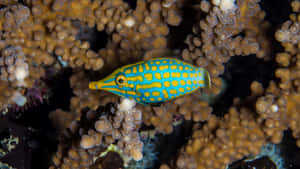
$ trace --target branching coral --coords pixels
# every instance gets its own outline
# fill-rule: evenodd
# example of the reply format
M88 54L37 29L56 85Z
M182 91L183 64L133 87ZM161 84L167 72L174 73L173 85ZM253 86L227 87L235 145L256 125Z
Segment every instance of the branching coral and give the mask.
M289 128L293 130L293 134L295 138L299 138L299 134L296 120L299 121L298 112L299 107L297 81L297 36L297 23L291 23L296 21L296 15L291 15L291 21L284 23L281 29L276 32L275 36L277 40L281 42L284 47L286 52L277 54L275 59L279 66L275 72L276 77L280 79L279 83L271 81L268 88L265 90L256 82L251 84L252 95L248 97L247 104L254 103L256 112L251 111L252 108L240 107L239 114L236 108L232 107L221 121L214 117L208 120L207 124L200 128L195 130L192 138L182 152L177 160L177 168L225 168L234 161L250 155L257 155L260 151L261 147L268 141L275 143L280 143L283 135L283 131ZM258 50L248 51L250 53L242 53L243 46L238 46L239 52L232 55L237 55L255 53L259 57L261 56ZM292 5L295 12L298 12L300 6L298 1L294 1ZM202 49L198 56L206 55L204 47ZM249 25L245 26L248 32L252 27ZM234 104L243 105L238 99ZM259 19L254 22L256 26L259 25L257 21L262 19ZM201 31L201 38L206 34ZM238 1L237 5L242 9L239 5L242 1ZM228 34L227 28L223 28ZM259 41L257 41L255 45L259 45ZM247 50L252 48L248 45ZM239 132L233 130L244 130ZM199 47L203 44L199 42ZM219 51L214 48L214 52ZM262 15L252 15L255 16L264 16ZM239 45L244 44L242 41ZM222 47L224 43L220 43ZM228 124L228 127L223 126ZM257 144L250 144L254 142ZM213 47L217 47L215 44ZM230 148L233 148L231 152ZM194 50L195 48L189 49Z
M26 84L24 84L24 79L28 76L29 72L29 67L27 63L26 62L24 54L21 49L22 48L16 47L8 47L4 49L3 48L1 55L2 55L1 60L1 79L2 81L6 81L14 85L14 84L18 86L26 86Z
M115 144L122 150L123 156L130 160L130 159L139 160L143 157L142 152L143 144L139 136L138 130L141 124L141 119L142 115L140 111L134 107L136 102L128 99L123 99L116 107L111 104L108 104L104 107L100 107L95 111L91 110L87 111L82 119L71 123L69 128L64 135L66 140L72 139L73 144L66 144L68 145L61 144L58 151L53 159L55 166L49 168L71 168L76 166L79 167L86 167L94 165L97 159L101 157L101 153L111 144ZM64 157L64 152L68 152L68 156ZM102 167L100 163L98 167Z
M246 109L241 109L240 112L235 108L231 108L228 114L225 115L225 119L220 119L213 117L200 129L195 128L192 138L189 142L185 148L185 153L181 154L177 160L177 164L178 168L226 168L227 165L234 161L242 158L251 154L259 154L261 146L265 143L265 138L263 132L260 127L252 116L250 111ZM255 145L251 144L255 141Z
M224 64L229 60L231 56L255 54L261 58L263 57L268 58L269 50L269 44L267 40L267 37L263 32L267 30L268 24L264 19L264 13L258 5L258 1L249 0L233 2L235 1L213 1L213 3L206 1L200 1L200 9L203 13L198 16L200 21L193 26L193 34L189 35L186 40L188 48L183 50L182 55L183 60L207 69L212 77L212 88L205 91L206 93L215 94L215 95L220 94L222 87L222 79L218 76L224 73ZM201 93L196 93L175 100L173 104L168 103L162 106L160 112L164 111L164 113L160 113L156 110L152 111L148 108L145 108L145 114L144 122L148 124L152 123L161 131L169 133L171 132L173 116L178 116L183 115L186 120L203 121L209 119L212 108L204 101L202 101L200 97ZM191 106L197 100L197 106ZM171 114L165 112L172 112Z
M258 0L206 0L196 1L178 0L136 0L136 8L121 0L24 0L22 4L15 1L0 0L0 111L14 104L21 106L25 105L30 96L30 92L35 90L41 79L47 76L46 71L49 67L59 72L62 68L58 63L64 63L64 67L72 68L72 75L69 80L73 93L68 110L57 109L49 114L54 126L60 131L61 137L51 168L106 168L106 161L122 158L125 165L131 160L140 161L143 157L143 143L140 136L149 125L154 133L169 134L176 131L175 126L185 119L194 125L192 135L187 142L170 161L164 161L159 169L200 169L204 168L223 169L233 162L249 156L259 154L262 146L269 142L277 144L281 141L285 130L290 128L300 148L300 93L300 56L299 52L300 30L299 22L300 1L292 2L293 15L275 32L275 38L283 47L283 51L273 56L269 31L270 25L265 19L265 13L261 8ZM162 104L158 107L136 105L131 100L123 99L119 102L119 97L103 91L90 91L87 83L96 77L102 77L111 70L135 61L147 60L153 57L163 57L168 50L175 54L174 49L167 49L172 26L180 26L185 17L184 8L194 10L195 14L190 32L185 41L186 45L182 47L181 56L174 56L197 66L207 69L212 77L212 88L202 90ZM215 115L210 104L201 97L202 93L217 95L221 93L223 82L220 76L224 73L225 65L234 56L239 55L243 56L255 54L257 58L276 63L275 77L267 87L254 80L250 86L251 95L245 98L234 98L233 104L223 117ZM108 43L102 48L88 39L97 37L81 38L81 28L106 33ZM117 153L111 152L111 147L117 147ZM118 161L116 166L120 167L123 163ZM42 100L39 94L38 99Z
M87 107L93 110L96 110L99 105L103 106L111 102L117 102L119 98L115 95L111 95L113 94L104 91L98 92L92 91L94 90L89 90L88 87L89 80L84 72L74 72L70 79L70 84L72 89L75 96L71 98L71 103L70 108L75 111L79 110L79 111L84 108Z
M171 102L165 103L158 107L141 106L141 109L143 109L143 120L145 124L149 125L151 124L155 126L158 131L165 133L170 133L173 131L173 127L179 119L192 120L196 122L209 120L212 109L211 107L209 107L208 103L199 99L201 95L198 91L191 95L184 96L177 99Z
M161 50L164 50L167 45L167 41L166 37L169 33L169 25L173 26L178 25L181 21L181 17L179 14L179 10L182 5L182 0L170 1L171 2L160 0L137 0L136 9L134 10L128 10L127 14L122 18L120 18L120 23L115 26L116 30L112 32L112 34L107 46L105 49L100 50L99 54L108 64L112 64L120 62L124 64L131 60L137 61L135 60L149 59L154 56L158 56L152 53L157 53L162 54ZM113 15L112 18L116 18ZM141 56L145 56L144 58Z
M278 85L272 89L275 90L274 88L278 88L276 94L279 95L280 103L285 104L285 109L284 114L280 117L276 119L281 124L292 129L294 137L298 139L297 145L300 146L299 124L298 122L300 118L299 113L299 104L300 78L300 59L298 50L299 46L299 23L300 1L294 1L291 5L293 10L295 13L290 15L290 20L285 22L280 29L276 32L275 37L282 45L286 51L277 54L275 59L279 66L275 72L275 76L281 80Z
M212 87L211 92L215 94L220 92L221 86L221 80L217 77L224 72L224 68L223 64L229 60L231 56L242 55L257 54L257 56L261 58L266 56L267 57L269 53L269 48L267 38L264 32L268 26L268 24L264 19L265 14L260 8L258 4L259 0L237 0L237 2L224 0L219 1L214 1L211 3L208 1L200 1L200 9L204 14L201 13L200 20L193 28L193 33L187 37L186 42L188 44L188 48L182 51L182 58L187 61L208 69L212 77ZM229 7L226 7L227 2L229 3Z
M121 63L127 62L130 57L140 61L141 57L146 51L159 48L164 48L166 45L166 36L169 32L168 25L178 25L181 20L178 10L181 5L182 1L167 2L159 0L148 1L140 0L137 3L137 8L133 11L127 3L120 0L116 1L85 1L77 0L55 1L43 1L39 0L35 1L28 0L24 3L28 6L20 5L9 5L1 10L0 15L1 40L1 49L10 46L16 47L21 50L28 64L29 74L34 71L36 76L27 78L32 83L25 87L30 88L35 80L43 75L43 68L48 65L52 65L58 60L63 61L69 66L73 68L78 67L83 67L87 69L100 70L103 66L105 61L109 66L110 60L121 60ZM98 54L91 50L88 42L76 39L78 32L78 26L73 24L75 19L80 21L80 24L86 24L90 27L96 25L99 31L106 30L109 34L111 47L101 50ZM12 101L10 98L2 107L8 106ZM3 86L10 96L12 92ZM23 71L23 76L27 74ZM118 59L115 57L122 57Z
M1 99L1 109L10 106L14 102L18 103L12 97L17 94L24 97L24 90L33 87L34 82L44 75L45 65L50 65L54 62L56 55L52 55L54 51L57 55L56 49L61 45L63 46L63 52L65 50L70 51L72 48L78 55L84 55L92 61L87 67L95 69L99 69L103 63L101 58L94 58L97 56L94 52L87 50L88 46L88 43L75 42L76 29L72 27L70 20L56 19L55 22L47 19L43 20L35 17L27 6L19 5L14 5L3 8L0 13L1 44L1 82L3 93L7 93L6 99ZM76 60L73 58L69 65L74 66ZM59 53L65 60L67 55L63 55L64 53ZM7 99L10 95L11 99ZM4 82L6 81L11 83Z

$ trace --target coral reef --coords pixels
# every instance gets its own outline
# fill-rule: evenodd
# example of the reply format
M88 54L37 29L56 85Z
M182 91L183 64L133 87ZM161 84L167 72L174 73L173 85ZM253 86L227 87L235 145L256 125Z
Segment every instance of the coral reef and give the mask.
M291 11L284 11L290 15L280 23L270 21L266 0L114 0L0 0L0 168L43 168L36 164L31 164L31 150L39 146L29 141L34 136L27 134L49 125L46 133L40 135L53 139L51 147L58 147L47 151L47 160L42 166L50 169L87 168L96 169L125 168L196 169L220 169L231 168L235 162L264 154L263 148L268 145L281 143L285 131L290 130L295 146L300 146L300 1L295 0L290 3ZM88 86L89 82L103 78L117 68L137 61L148 60L156 57L172 57L206 69L211 76L212 87L202 89L156 106L141 105L130 99L117 96L107 92L90 90ZM273 75L252 78L251 71L242 69L252 83L242 83L237 90L245 92L237 96L230 92L233 86L228 79L235 77L225 70L229 67L238 68L232 61L236 56L247 60L246 55L266 63L271 63L273 67L269 66L263 68ZM158 138L163 138L173 133L181 143L168 157L157 156L157 147L164 147ZM51 91L61 84L73 92L64 102L64 106L51 104ZM71 71L65 82L55 79L65 70ZM180 126L191 133L183 136L178 134ZM63 88L55 97L67 95ZM35 108L44 118L31 113ZM13 114L30 107L27 112ZM227 106L222 106L222 102L231 103ZM276 167L285 167L275 162ZM47 112L42 108L48 106ZM16 155L23 150L20 157ZM2 131L9 132L2 135Z
M185 151L181 153L179 157L176 162L178 168L226 168L226 166L235 161L251 154L257 155L260 151L261 146L265 143L265 139L263 131L252 116L250 111L246 109L242 109L239 111L235 108L231 108L228 115L227 113L223 119L219 119L215 117L210 118L207 123L200 129L195 128L193 133L192 138L185 147ZM253 141L255 144L253 145Z
M297 50L299 46L298 33L299 35L299 22L300 2L295 1L291 4L294 14L290 14L290 20L285 22L280 29L276 32L275 37L281 44L284 48L285 51L276 55L276 61L279 66L275 72L275 76L281 81L277 84L278 92L276 92L279 96L275 99L282 103L286 105L286 110L284 111L282 116L287 116L287 124L284 125L293 130L293 134L295 138L298 138L297 145L300 146L300 136L299 125L298 121L300 120L299 112L299 90L300 90L299 86L300 74L299 70L300 66L299 54ZM276 114L277 117L273 117L275 121L273 123L279 120L280 116L279 111Z
M90 110L86 111L81 120L73 121L70 125L69 130L66 131L63 139L68 140L72 139L72 144L62 140L58 151L53 159L55 165L49 168L59 168L88 167L94 165L98 165L101 166L101 164L95 164L98 159L102 157L102 152L110 146L108 145L115 144L121 151L124 162L127 163L132 159L138 161L143 158L142 149L143 151L143 143L140 139L138 131L142 121L142 116L141 111L135 108L136 103L132 100L127 99L123 99L118 105L108 104L102 107L99 107L96 111ZM63 157L66 151L68 153L67 157ZM78 140L75 139L76 136Z

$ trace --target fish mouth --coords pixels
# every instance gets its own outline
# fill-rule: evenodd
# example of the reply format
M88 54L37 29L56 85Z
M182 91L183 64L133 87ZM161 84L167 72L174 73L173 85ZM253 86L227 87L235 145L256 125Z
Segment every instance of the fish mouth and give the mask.
M90 82L89 85L89 89L94 89L92 90L98 89L98 87L97 82Z

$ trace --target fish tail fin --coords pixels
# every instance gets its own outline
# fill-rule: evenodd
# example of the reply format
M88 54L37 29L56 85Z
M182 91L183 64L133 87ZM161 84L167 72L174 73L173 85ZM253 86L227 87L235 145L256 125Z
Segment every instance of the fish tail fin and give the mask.
M211 78L209 73L206 69L205 72L205 86L209 88L211 88Z

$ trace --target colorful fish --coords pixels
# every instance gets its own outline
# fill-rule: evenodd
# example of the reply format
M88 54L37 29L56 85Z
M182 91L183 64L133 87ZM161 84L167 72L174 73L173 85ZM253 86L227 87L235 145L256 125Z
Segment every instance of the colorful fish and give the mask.
M101 80L89 83L89 89L99 89L108 91L123 97L131 98L142 104L158 105L164 102L178 97L192 92L201 87L210 87L211 83L209 73L203 68L197 67L176 59L168 58L158 58L150 60L138 62L138 63L127 65L117 69L113 73Z

